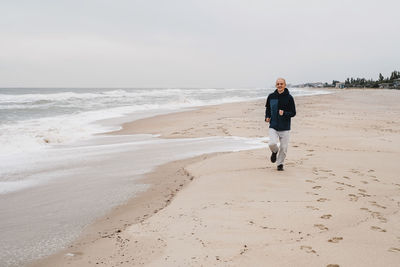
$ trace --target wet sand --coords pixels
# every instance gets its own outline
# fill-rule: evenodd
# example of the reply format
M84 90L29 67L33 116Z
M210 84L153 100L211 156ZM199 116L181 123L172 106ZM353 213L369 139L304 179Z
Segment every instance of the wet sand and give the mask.
M131 266L135 265L158 266L391 266L398 266L400 262L400 182L398 161L400 154L400 92L393 90L341 90L329 95L295 97L298 112L292 123L291 139L284 172L278 172L275 165L269 162L269 151L262 149L230 153L219 153L166 164L158 168L144 179L153 187L117 209L88 228L82 237L64 251L35 263L34 266ZM261 137L267 135L268 127L264 122L264 100L207 107L196 110L153 117L125 124L123 130L113 134L153 133L166 138L175 138L234 135L248 137Z

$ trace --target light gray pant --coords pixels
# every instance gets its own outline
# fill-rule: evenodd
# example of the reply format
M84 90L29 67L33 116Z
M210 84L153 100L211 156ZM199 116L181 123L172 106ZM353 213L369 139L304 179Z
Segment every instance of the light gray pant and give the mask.
M277 131L273 128L269 128L269 147L272 152L277 153L278 153L277 158L277 162L276 160L277 165L283 164L284 160L286 156L288 147L289 139L289 131ZM280 144L279 148L278 146L278 141Z

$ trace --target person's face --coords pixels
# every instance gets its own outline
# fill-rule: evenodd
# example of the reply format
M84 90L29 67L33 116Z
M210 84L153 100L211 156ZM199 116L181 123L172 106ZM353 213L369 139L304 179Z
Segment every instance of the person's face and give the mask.
M286 84L284 80L278 79L276 82L276 87L279 93L283 92L286 86Z

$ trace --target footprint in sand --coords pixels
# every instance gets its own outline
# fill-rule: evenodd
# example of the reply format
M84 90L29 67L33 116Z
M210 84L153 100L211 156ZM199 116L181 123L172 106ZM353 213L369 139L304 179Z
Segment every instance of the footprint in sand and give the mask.
M351 179L347 176L343 176L343 178L350 180Z
M384 209L388 208L385 206L380 205L376 202L374 201L370 201L370 203L374 206Z
M307 253L316 253L316 251L311 248L313 247L309 246L305 246L303 244L300 248L300 249L305 251Z
M386 232L386 230L376 226L371 226L371 230L382 232Z
M240 255L242 255L248 251L248 246L246 245L244 245L244 248L240 251Z
M340 267L340 265L336 264L328 264L327 267Z
M341 237L334 237L330 239L329 238L328 242L333 243L340 243L338 242L344 239Z
M353 194L348 194L349 198L350 196L350 201L356 202L356 200L357 202L359 197Z
M327 230L326 231L329 229L324 225L322 224L314 224L314 228L315 227L323 231Z
M305 207L313 210L319 210L319 208L312 206L307 206Z
M318 202L322 202L329 201L329 199L325 198L321 198L317 199Z
M321 186L316 186L312 187L312 189L319 189L323 187Z
M311 195L320 195L318 193L310 192L306 192L306 194Z
M341 191L345 190L344 189L343 187L337 187L336 190Z
M365 184L369 184L368 183L367 181L361 181L361 183Z
M342 183L344 182L335 181L336 184L343 185L348 185L344 183Z
M350 172L358 174L361 172L355 169L351 169Z
M325 219L329 219L333 216L330 214L325 214L327 215L323 215L319 218Z
M388 249L389 252L400 252L400 248L390 247L392 248Z
M305 180L306 182L311 183L315 183L315 181L309 180Z
M370 213L372 217L377 219L381 221L379 222L386 223L387 221L387 219L385 217L384 218L380 212L376 212L375 210L375 212L368 209L368 208L363 207L359 209L362 210L363 210Z
M371 216L374 218L376 218L382 222L385 223L387 222L387 219L385 217L384 218L380 212L371 212Z
M371 197L371 195L364 193L359 193L357 194L363 197Z

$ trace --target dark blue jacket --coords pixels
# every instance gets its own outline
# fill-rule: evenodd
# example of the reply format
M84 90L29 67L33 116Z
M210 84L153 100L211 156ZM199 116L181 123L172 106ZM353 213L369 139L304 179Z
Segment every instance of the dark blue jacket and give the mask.
M291 122L291 117L295 117L296 113L295 103L293 98L290 94L288 89L286 87L284 91L281 95L276 90L268 96L265 107L266 107L265 118L270 118L270 125L269 127L274 129L280 131L290 130ZM283 116L279 115L279 109L284 111Z

